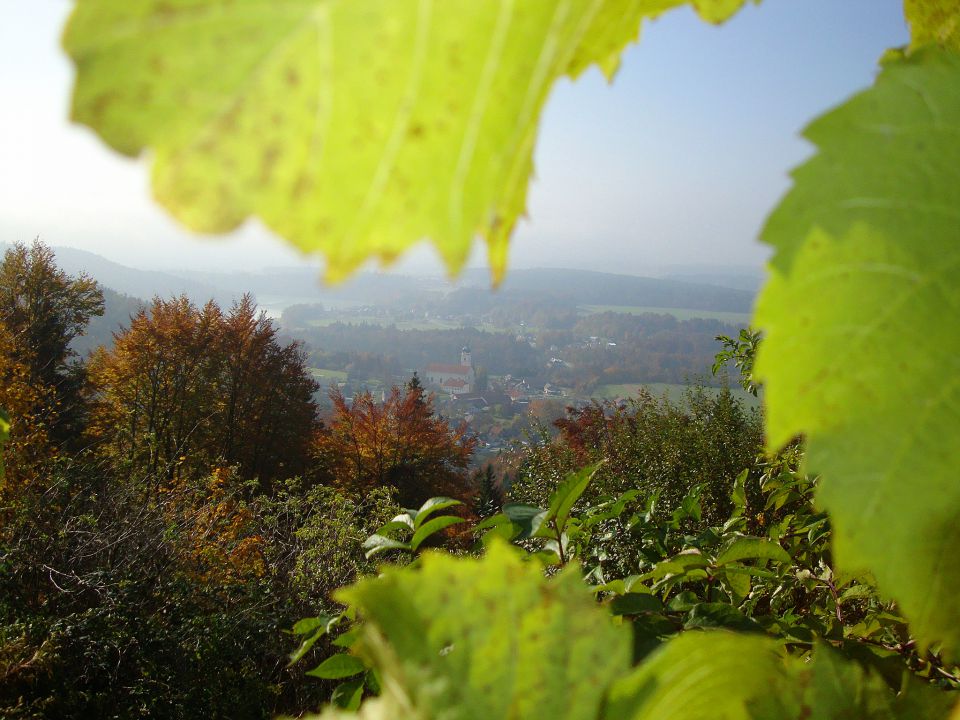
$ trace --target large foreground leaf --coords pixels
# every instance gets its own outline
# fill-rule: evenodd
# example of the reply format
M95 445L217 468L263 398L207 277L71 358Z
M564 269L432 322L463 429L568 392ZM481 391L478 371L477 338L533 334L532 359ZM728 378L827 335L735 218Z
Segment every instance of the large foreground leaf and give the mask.
M617 683L611 691L605 718L611 720L743 720L749 718L792 718L798 715L800 692L789 669L789 659L772 639L719 631L707 633L688 632L670 641L627 677Z
M866 720L935 720L947 716L954 696L916 681L905 682L899 693L895 693L878 677L824 645L816 649L811 663L787 654L777 641L769 638L716 631L703 633L688 632L668 642L639 667L612 687L604 716L605 720L839 720L851 717Z
M431 238L452 271L462 266L477 235L485 237L496 276L504 271L508 238L523 211L539 114L553 84L561 76L576 76L593 63L612 75L624 46L638 35L641 19L687 3L676 0L78 0L63 42L77 69L72 118L93 128L110 146L129 156L153 150L153 189L158 200L188 227L207 232L227 232L254 215L304 251L320 251L327 257L329 278L341 278L371 256L390 261L415 242ZM705 19L719 22L734 13L746 0L694 0L692 4Z
M595 719L606 687L629 667L630 635L627 628L615 626L608 613L597 604L574 568L551 580L544 579L539 563L525 561L517 551L504 544L495 544L483 560L458 559L440 554L425 554L420 569L387 570L383 575L340 592L339 598L357 607L366 622L363 651L381 673L386 694L400 705L415 708L421 717L454 720L496 720L503 718Z
M929 44L938 44L960 51L960 0L904 0L905 16L911 26L912 46L919 47Z
M943 641L952 652L960 648L960 550L960 200L960 56L930 49L886 65L875 86L814 123L805 134L820 148L817 156L795 172L795 187L770 219L763 238L776 248L770 279L759 302L756 320L766 333L755 370L766 385L769 443L778 447L800 432L808 434L808 468L824 475L818 500L832 513L837 563L849 569L870 568L884 592L899 600L921 642Z

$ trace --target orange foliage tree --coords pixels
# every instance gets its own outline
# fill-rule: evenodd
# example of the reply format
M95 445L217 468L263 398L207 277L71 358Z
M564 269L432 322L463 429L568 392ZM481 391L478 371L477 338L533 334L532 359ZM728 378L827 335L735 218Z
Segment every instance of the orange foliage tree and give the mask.
M180 529L174 540L180 567L189 577L202 583L222 586L245 582L263 576L266 571L264 556L265 539L256 532L253 512L236 491L237 483L233 468L213 468L209 477L191 487L188 483L163 490L173 497L164 505L167 521Z
M281 344L271 321L257 311L251 298L247 295L226 314L212 301L199 308L184 297L155 301L132 318L129 328L115 335L114 349L98 351L88 366L94 398L89 429L101 452L141 479L150 478L155 487L177 478L206 476L215 466L237 466L239 478L269 481L306 472L309 460L309 442L317 420L313 394L318 387L307 371L304 353L298 343Z
M330 392L335 411L328 425L316 434L316 452L322 463L332 474L337 484L351 490L362 491L377 487L392 487L396 489L400 503L406 506L416 506L429 497L439 495L465 497L469 490L467 472L476 444L476 439L469 435L465 423L452 427L447 420L434 414L433 397L425 393L416 375L403 391L395 385L383 403L377 403L369 392L358 393L350 403L337 388Z

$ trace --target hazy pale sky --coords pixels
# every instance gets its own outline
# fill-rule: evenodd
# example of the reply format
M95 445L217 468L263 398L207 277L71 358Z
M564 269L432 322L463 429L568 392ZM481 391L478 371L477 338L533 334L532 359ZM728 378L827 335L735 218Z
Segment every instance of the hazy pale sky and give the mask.
M755 240L764 218L788 186L787 172L812 151L796 135L810 119L871 83L882 50L908 41L900 0L764 0L719 29L703 24L688 10L676 11L645 27L640 43L626 51L623 66L612 87L594 70L575 83L558 84L543 119L537 151L537 172L530 192L529 217L516 234L511 257L513 267L570 267L642 274L665 265L700 263L760 266L767 253ZM146 165L109 152L88 130L66 122L72 71L59 46L59 34L72 4L66 0L0 0L0 241L28 240L38 235L50 244L80 247L137 268L252 269L305 262L303 258L255 223L225 239L202 237L184 231L150 200ZM404 270L441 269L433 251L421 247L399 266ZM483 264L483 252L477 252L475 265Z

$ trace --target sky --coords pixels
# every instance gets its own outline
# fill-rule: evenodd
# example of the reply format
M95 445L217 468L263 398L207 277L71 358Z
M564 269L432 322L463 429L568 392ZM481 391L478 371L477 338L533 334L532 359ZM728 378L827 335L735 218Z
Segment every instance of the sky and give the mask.
M542 120L526 219L514 234L511 267L567 267L635 274L658 274L677 266L704 265L760 268L769 253L756 239L766 216L789 186L788 172L813 151L797 134L810 120L872 82L880 55L886 48L905 44L908 38L900 0L766 0L759 7L749 6L720 29L703 23L690 10L675 11L645 26L640 43L625 51L622 68L611 86L593 69L574 83L564 80L555 87ZM150 200L147 164L114 154L87 130L66 121L73 70L59 47L59 36L72 3L67 0L0 0L0 241L29 240L38 236L51 245L79 247L133 267L248 271L310 262L254 221L226 238L199 237L183 229ZM421 245L395 267L398 272L442 272L432 249ZM470 265L484 266L484 255L479 244Z

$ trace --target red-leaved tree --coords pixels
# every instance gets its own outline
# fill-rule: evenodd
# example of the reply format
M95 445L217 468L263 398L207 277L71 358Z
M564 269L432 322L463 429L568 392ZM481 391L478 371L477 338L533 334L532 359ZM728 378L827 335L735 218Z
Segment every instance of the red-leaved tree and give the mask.
M426 394L416 377L402 390L395 385L382 403L377 403L369 392L359 393L349 402L338 389L330 391L335 410L329 424L316 435L316 451L321 463L332 473L336 485L358 491L387 486L396 488L400 504L414 507L431 496L442 495L464 498L468 492L468 469L477 441L468 434L466 425L451 426L447 420L434 414L432 396Z

